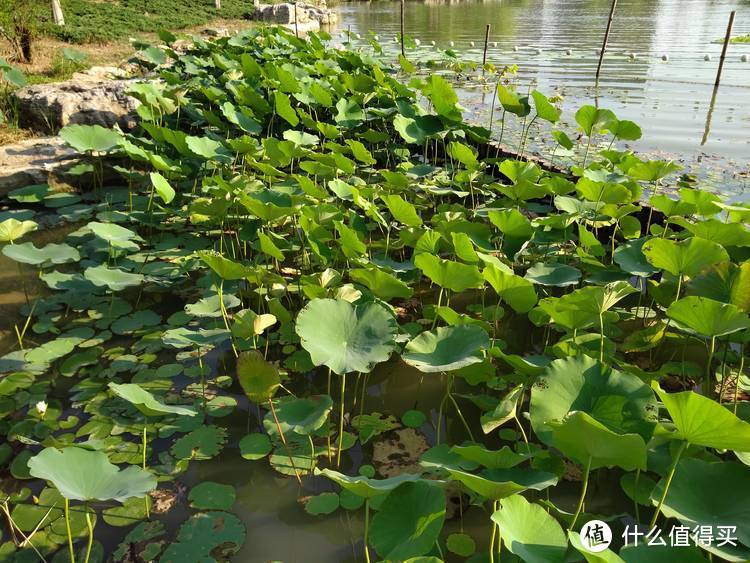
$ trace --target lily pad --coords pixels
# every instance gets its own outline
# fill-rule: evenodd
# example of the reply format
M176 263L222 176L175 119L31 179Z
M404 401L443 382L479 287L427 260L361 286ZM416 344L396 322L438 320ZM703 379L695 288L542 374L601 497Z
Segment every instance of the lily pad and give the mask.
M235 501L236 495L234 487L227 485L207 481L199 484L192 488L188 496L191 507L199 509L218 510L229 510Z

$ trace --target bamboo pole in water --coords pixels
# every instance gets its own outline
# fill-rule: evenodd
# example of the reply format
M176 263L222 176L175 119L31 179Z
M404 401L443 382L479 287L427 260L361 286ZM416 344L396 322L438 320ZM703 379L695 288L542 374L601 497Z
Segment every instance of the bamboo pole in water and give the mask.
M299 37L298 26L297 2L296 1L293 3L294 7L294 17L295 31L295 35L297 38Z
M401 46L401 53L405 58L404 34L404 30L405 26L404 23L405 1L401 0L400 7L400 24Z
M726 32L721 54L715 82L714 88L718 88L720 81L724 63L726 55L731 38L732 29L735 16L735 11L733 10L730 14L729 20Z
M598 85L599 78L604 55L608 41L608 39L614 14L616 8L617 0L613 0L609 14L608 20L603 40L602 47L600 53L597 67L596 71L595 80L596 84Z
M484 66L486 63L487 53L488 47L488 43L490 32L490 23L486 24L484 44L483 59L482 58L483 73L484 75Z

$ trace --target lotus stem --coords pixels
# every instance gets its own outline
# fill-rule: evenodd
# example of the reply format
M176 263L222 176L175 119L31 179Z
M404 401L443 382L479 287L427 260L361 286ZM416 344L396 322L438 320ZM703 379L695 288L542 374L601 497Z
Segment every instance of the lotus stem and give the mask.
M337 468L340 467L341 454L343 443L344 409L345 411L345 378L346 374L341 374L341 400L340 409L339 432L338 440L337 457L337 462L336 464Z
M69 502L68 498L64 498L64 516L66 524L66 529L68 541L69 553L70 559L70 563L75 563L75 556L74 552L72 534L70 525L69 506Z
M497 524L491 519L492 525L492 529L489 546L489 559L490 563L494 563L495 542L497 530ZM493 501L493 515L497 505L497 501Z
M737 412L738 398L738 394L740 379L742 375L744 368L745 357L744 354L744 343L741 343L740 348L740 364L738 369L737 376L735 381L735 385L733 401L733 412L736 416Z
M143 430L142 437L142 446L143 452L142 467L144 471L147 469L147 417L145 417ZM148 492L144 498L144 503L146 518L150 520L149 494L148 496Z
M604 363L604 348L605 343L604 330L603 314L600 310L599 315L600 339L600 350L599 359L600 363Z
M715 351L716 336L711 337L709 352L707 360L706 369L706 373L704 378L703 387L703 392L704 396L708 397L710 393L710 388L712 376L711 371L711 367Z
M653 529L660 513L665 500L678 463L682 455L688 444L687 440L682 442L671 467L665 485L664 490L658 504L655 512L649 524L649 530Z
M585 498L587 491L592 459L590 455L584 469L582 488L577 507L570 525L567 531L573 531L577 522L579 516L583 508Z
M634 504L636 523L640 525L639 503L637 499L637 494L640 477L641 471L640 467L636 471L634 491Z
M468 434L471 441L475 441L473 434L457 402L450 391L448 393L448 398L450 399L454 406L460 419L462 422ZM451 388L452 386L452 377L451 379Z
M90 513L88 510L88 507L85 507L86 511L86 519L88 531L88 539L87 548L85 556L84 563L88 563L92 548L93 542L93 531L94 529Z
M302 484L300 475L297 469L290 451L284 434L279 421L273 403L273 401L269 396L268 403L278 431L291 465L299 484Z
M364 550L366 562L370 563L370 557L368 545L369 535L369 498L365 498L365 512L364 535Z
M332 459L331 436L330 424L327 424L327 454L329 465ZM327 384L327 395L330 396L331 394L332 372L331 368L328 369ZM330 419L330 411L328 415Z

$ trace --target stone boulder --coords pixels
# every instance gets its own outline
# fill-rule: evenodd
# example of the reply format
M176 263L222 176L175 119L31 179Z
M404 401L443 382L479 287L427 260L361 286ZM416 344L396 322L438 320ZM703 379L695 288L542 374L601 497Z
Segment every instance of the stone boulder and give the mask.
M58 180L64 180L65 172L80 161L80 155L73 149L67 146L60 137L44 137L31 139L0 147L0 197L4 197L9 192L15 189L35 184L49 183Z
M336 23L337 19L336 13L329 9L324 4L320 6L301 2L296 4L296 22L299 30L312 31L319 29L321 25L330 25ZM295 3L280 3L278 4L255 4L255 19L266 22L280 24L293 30L295 22Z
M63 82L26 86L15 93L18 102L20 126L44 132L54 132L69 124L95 124L110 127L117 123L124 129L130 129L135 126L137 101L124 93L133 82L129 80L110 80L94 73L80 74L72 80Z

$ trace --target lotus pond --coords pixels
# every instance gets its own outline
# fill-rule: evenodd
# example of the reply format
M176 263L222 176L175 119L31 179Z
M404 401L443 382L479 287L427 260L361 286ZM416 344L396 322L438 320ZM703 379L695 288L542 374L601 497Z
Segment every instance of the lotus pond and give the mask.
M146 67L168 59L157 80L134 84L141 123L131 132L73 124L60 135L82 155L80 192L36 184L10 193L0 216L5 292L20 301L9 315L0 365L1 556L3 561L230 561L498 561L746 561L750 556L750 381L745 373L745 344L750 336L750 207L722 202L668 161L648 160L620 147L642 136L639 125L587 104L575 111L576 131L560 128L560 101L539 91L519 92L506 84L504 71L487 67L499 111L491 130L467 123L448 74L382 55L380 46L334 48L326 33L299 39L283 29L267 28L209 41L196 39L187 50L175 51L171 34L141 54ZM554 142L576 155L569 171L525 158L527 137L535 122L549 123ZM593 553L584 526L594 519L612 528L610 547ZM508 125L523 131L513 152L490 141ZM679 545L668 545L673 530L686 534ZM658 530L667 545L646 543Z

